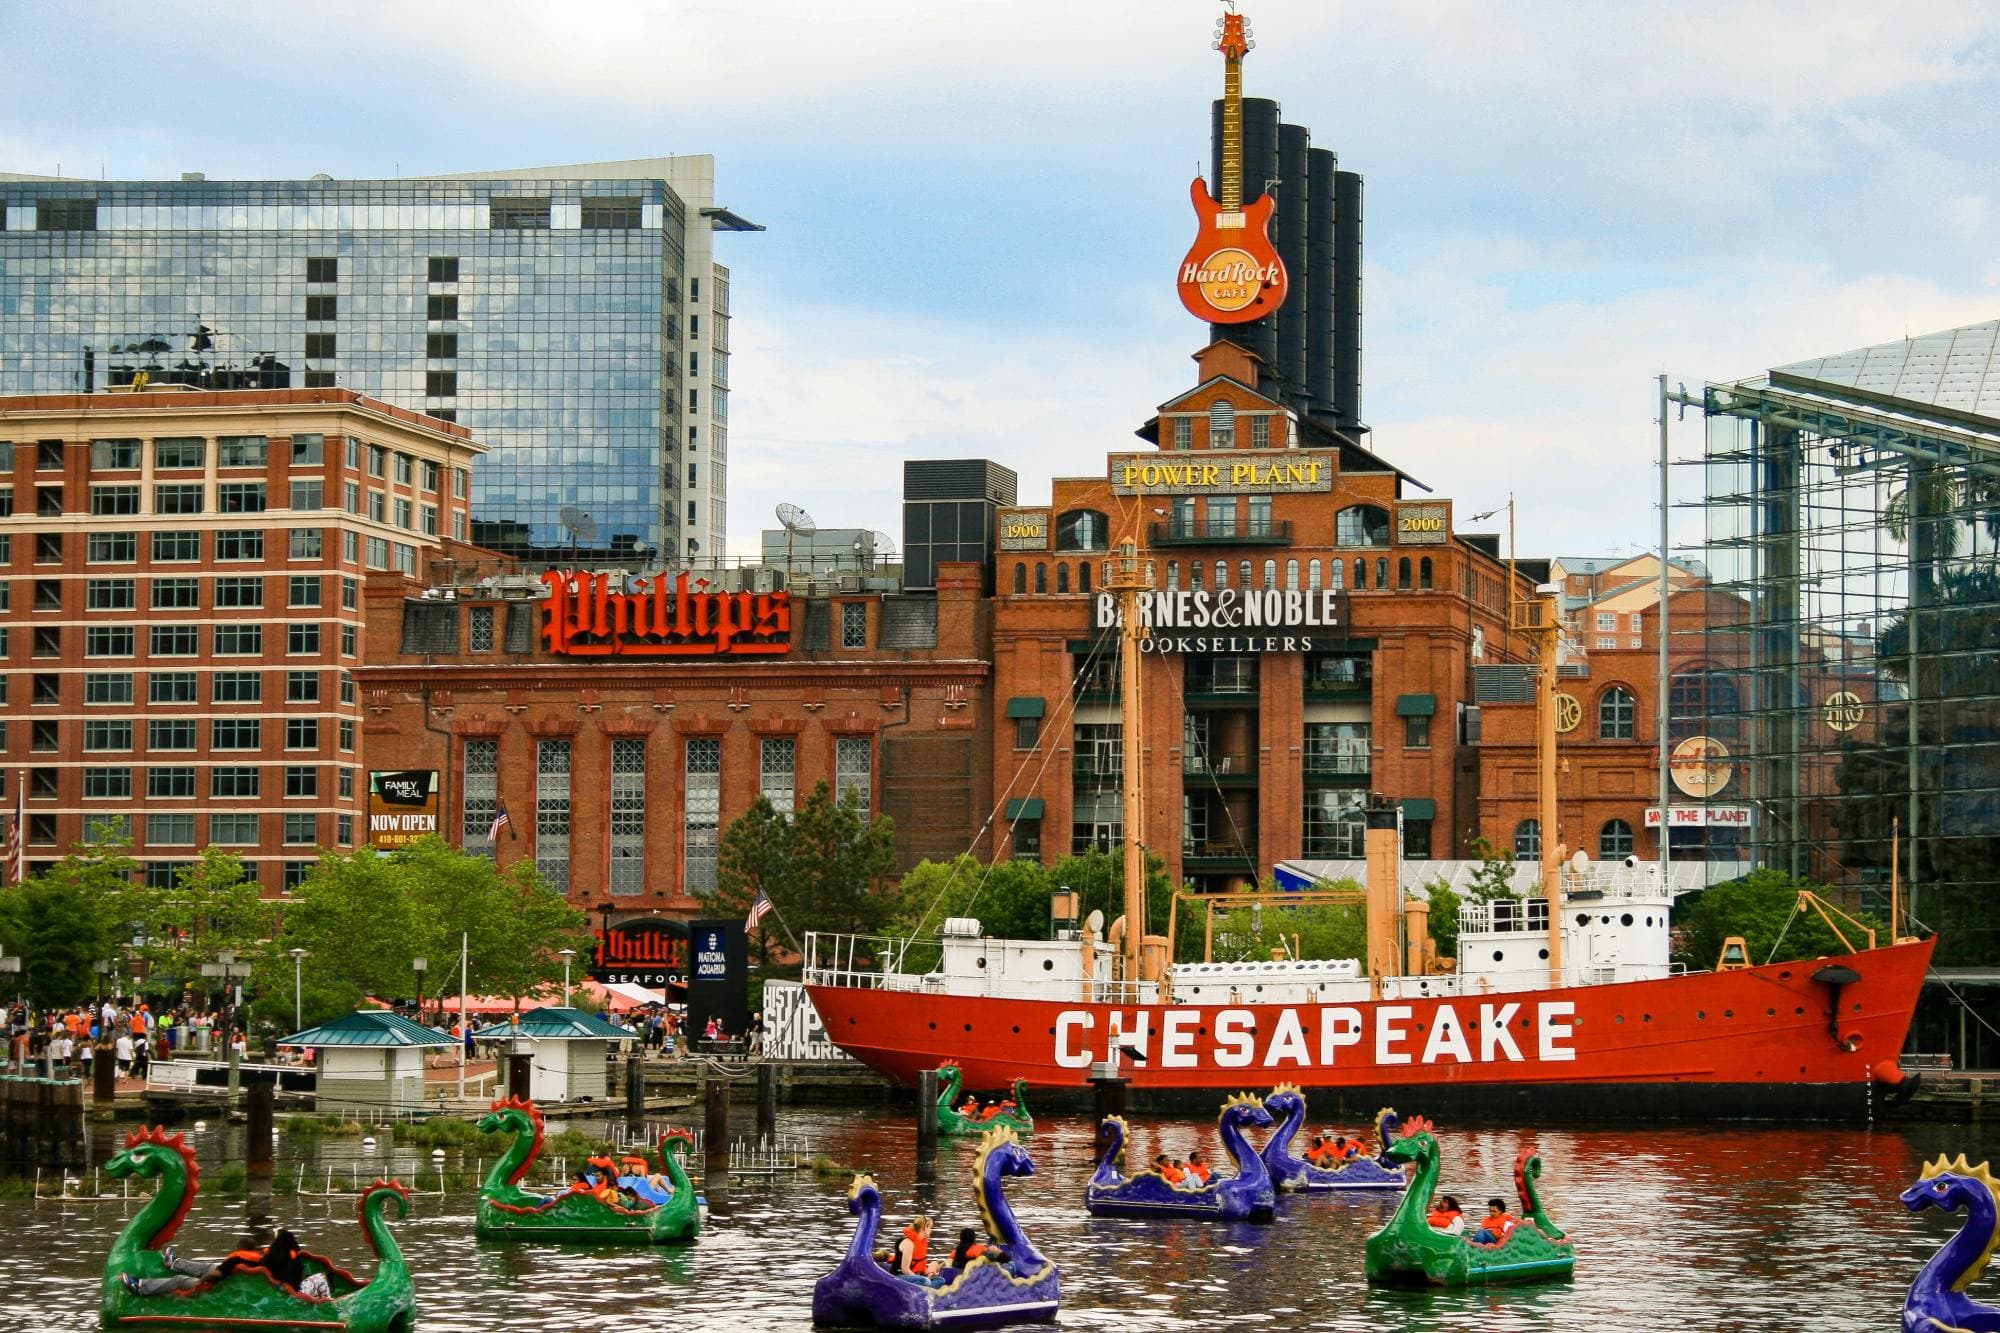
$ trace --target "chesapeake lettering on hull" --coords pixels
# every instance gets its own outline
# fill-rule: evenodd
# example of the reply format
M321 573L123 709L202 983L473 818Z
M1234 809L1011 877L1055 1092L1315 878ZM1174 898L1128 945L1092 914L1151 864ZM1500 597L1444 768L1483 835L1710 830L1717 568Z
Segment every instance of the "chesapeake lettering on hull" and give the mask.
M540 577L548 590L543 605L542 640L548 651L567 656L639 655L650 656L777 655L788 651L792 612L790 593L711 592L709 581L686 574L633 578L621 574L550 571Z
M1165 1010L1156 1017L1149 1011L1109 1010L1103 1023L1092 1010L1065 1010L1057 1016L1053 1041L1056 1065L1077 1070L1110 1057L1112 1044L1154 1069L1240 1069L1335 1068L1344 1063L1383 1066L1575 1061L1575 1003L1568 1001L1460 1001L1438 1004L1419 1031L1413 1005L1378 1004L1366 1010L1350 1006ZM1532 1017L1532 1030L1521 1026Z
M1120 495L1264 494L1330 492L1335 471L1334 451L1287 449L1258 454L1214 454L1205 459L1197 455L1117 454L1110 457L1109 478L1113 492Z

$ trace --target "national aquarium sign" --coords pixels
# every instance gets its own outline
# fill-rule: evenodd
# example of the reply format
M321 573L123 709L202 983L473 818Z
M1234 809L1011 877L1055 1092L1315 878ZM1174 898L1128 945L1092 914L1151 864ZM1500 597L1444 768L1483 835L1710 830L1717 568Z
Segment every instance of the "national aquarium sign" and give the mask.
M1138 594L1140 622L1153 632L1142 643L1142 651L1153 653L1203 653L1236 654L1309 651L1313 644L1313 632L1328 633L1343 625L1340 592L1321 589L1222 589L1165 590ZM1121 625L1115 593L1100 593L1096 599L1095 628L1106 629Z

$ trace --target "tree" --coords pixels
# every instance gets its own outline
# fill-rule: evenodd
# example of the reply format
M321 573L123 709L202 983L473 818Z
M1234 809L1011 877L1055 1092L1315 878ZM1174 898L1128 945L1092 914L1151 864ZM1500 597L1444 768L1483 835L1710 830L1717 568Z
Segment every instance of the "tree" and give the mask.
M1473 838L1470 849L1481 864L1468 881L1468 897L1475 902L1489 902L1495 899L1518 897L1512 885L1517 863L1511 857L1500 851L1488 840L1482 836Z
M768 798L760 795L747 812L725 828L719 847L716 893L711 901L719 912L746 917L760 893L775 902L792 900L788 880L794 864L792 823L778 812ZM769 965L774 933L785 928L767 915L749 939L759 966Z
M93 995L101 983L93 965L101 960L120 961L111 948L132 911L132 877L138 866L126 853L121 821L95 841L77 846L58 863L0 896L0 939L23 960L19 983L23 995L39 1006L75 1004Z
M801 946L810 931L867 935L881 933L897 910L898 896L880 891L881 881L894 874L893 823L886 815L868 819L861 815L858 792L850 791L837 801L828 783L821 781L792 817L783 816L763 797L724 831L719 854L717 892L711 900L718 911L746 915L760 891L774 904L755 933L760 964L767 966L780 944Z
M1439 958L1456 958L1458 948L1459 915L1463 905L1463 899L1444 878L1436 878L1425 886L1429 904L1428 924L1429 932Z
M521 998L560 980L564 969L558 952L567 947L586 957L590 946L587 917L545 883L530 860L519 860L503 870L489 857L468 855L439 838L426 835L398 851L391 865L433 930L428 940L410 942L409 955L457 959L463 942L468 964L467 989L471 993ZM404 982L414 979L405 966Z
M1258 889L1259 896L1271 899L1218 914L1214 927L1215 954L1218 961L1254 961L1271 959L1273 950L1283 950L1287 956L1315 959L1365 958L1367 949L1366 910L1362 903L1304 904L1286 901L1289 895L1268 878ZM1351 879L1314 885L1315 889L1362 892L1361 884Z
M1124 865L1122 852L1093 847L1084 853L1060 858L1048 873L1052 887L1067 887L1080 893L1080 914L1085 918L1094 910L1102 912L1107 926L1124 913ZM1166 876L1164 859L1149 853L1145 859L1147 934L1165 934L1173 899L1173 884Z
M923 861L903 875L891 930L900 936L935 930L942 921L953 916L978 918L985 934L1001 939L1047 939L1051 928L1050 908L1054 885L1049 872L1036 861L1011 860L988 864L966 853L948 862Z
M1760 868L1747 875L1682 897L1674 906L1672 918L1678 941L1676 959L1691 968L1713 968L1728 936L1743 936L1750 961L1758 964L1843 954L1847 951L1815 912L1797 910L1800 890L1830 891L1780 871ZM1861 912L1856 917L1881 932L1884 926ZM1865 942L1843 923L1843 932L1858 946Z
M148 984L168 992L201 987L201 965L214 962L220 952L233 950L241 961L252 962L267 947L276 918L277 904L263 898L255 881L246 878L242 862L235 854L208 847L199 860L179 868L173 886L157 890L137 890L131 894L134 953L146 962Z

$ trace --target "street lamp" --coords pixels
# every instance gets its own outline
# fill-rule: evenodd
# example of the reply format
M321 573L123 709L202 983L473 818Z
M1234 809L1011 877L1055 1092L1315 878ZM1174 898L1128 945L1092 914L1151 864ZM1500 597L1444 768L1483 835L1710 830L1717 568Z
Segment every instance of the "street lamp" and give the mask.
M424 1016L423 999L423 986L424 976L427 969L427 958L422 956L413 957L411 965L416 979L416 1017L419 1024L423 1023Z
M107 975L112 970L114 965L110 960L100 959L92 963L92 968L97 977L96 988L97 999L101 1002L104 982Z
M569 948L565 948L558 951L559 956L563 959L564 972L563 991L563 1004L565 1008L569 1007L571 990L570 983L570 972L571 962L576 955L576 950Z
M301 947L293 947L289 951L295 966L295 1031L303 1031L302 1016L302 960L308 951Z

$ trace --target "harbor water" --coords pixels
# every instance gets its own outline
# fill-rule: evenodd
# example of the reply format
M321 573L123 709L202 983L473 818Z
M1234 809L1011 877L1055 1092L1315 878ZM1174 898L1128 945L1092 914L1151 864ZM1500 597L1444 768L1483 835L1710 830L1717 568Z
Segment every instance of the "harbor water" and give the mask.
M1030 1142L1039 1172L1009 1194L1026 1233L1063 1268L1062 1328L1084 1330L1322 1329L1337 1330L1658 1330L1684 1324L1715 1330L1857 1330L1894 1328L1907 1282L1960 1219L1906 1212L1895 1198L1939 1152L1982 1160L1988 1143L1978 1126L1915 1125L1884 1129L1742 1127L1570 1130L1535 1133L1550 1214L1578 1240L1576 1277L1529 1287L1450 1292L1373 1291L1363 1281L1362 1243L1391 1205L1317 1195L1285 1197L1274 1226L1090 1219L1080 1203L1091 1165L1092 1123L1069 1116L1040 1123ZM709 1187L713 1213L697 1244L683 1248L559 1247L474 1240L474 1190L439 1191L438 1170L463 1171L478 1163L346 1138L283 1134L277 1173L290 1181L395 1174L422 1190L395 1231L417 1280L423 1330L809 1329L812 1283L835 1264L851 1233L846 1176L791 1171ZM28 1333L94 1328L103 1257L138 1203L73 1204L0 1197L0 1328ZM939 1245L979 1220L970 1195L973 1141L943 1139L932 1180L917 1182L909 1114L815 1111L787 1113L781 1128L822 1156L872 1172L886 1199L885 1233L919 1210L937 1216ZM1527 1133L1443 1127L1444 1187L1477 1212L1489 1195L1512 1196L1511 1167ZM268 1214L365 1276L372 1268L348 1199L277 1193ZM177 1238L182 1253L217 1257L242 1241L252 1206L242 1197L203 1196ZM1211 1121L1135 1119L1129 1160L1219 1148ZM240 1152L240 1128L212 1127L194 1135L208 1173Z

